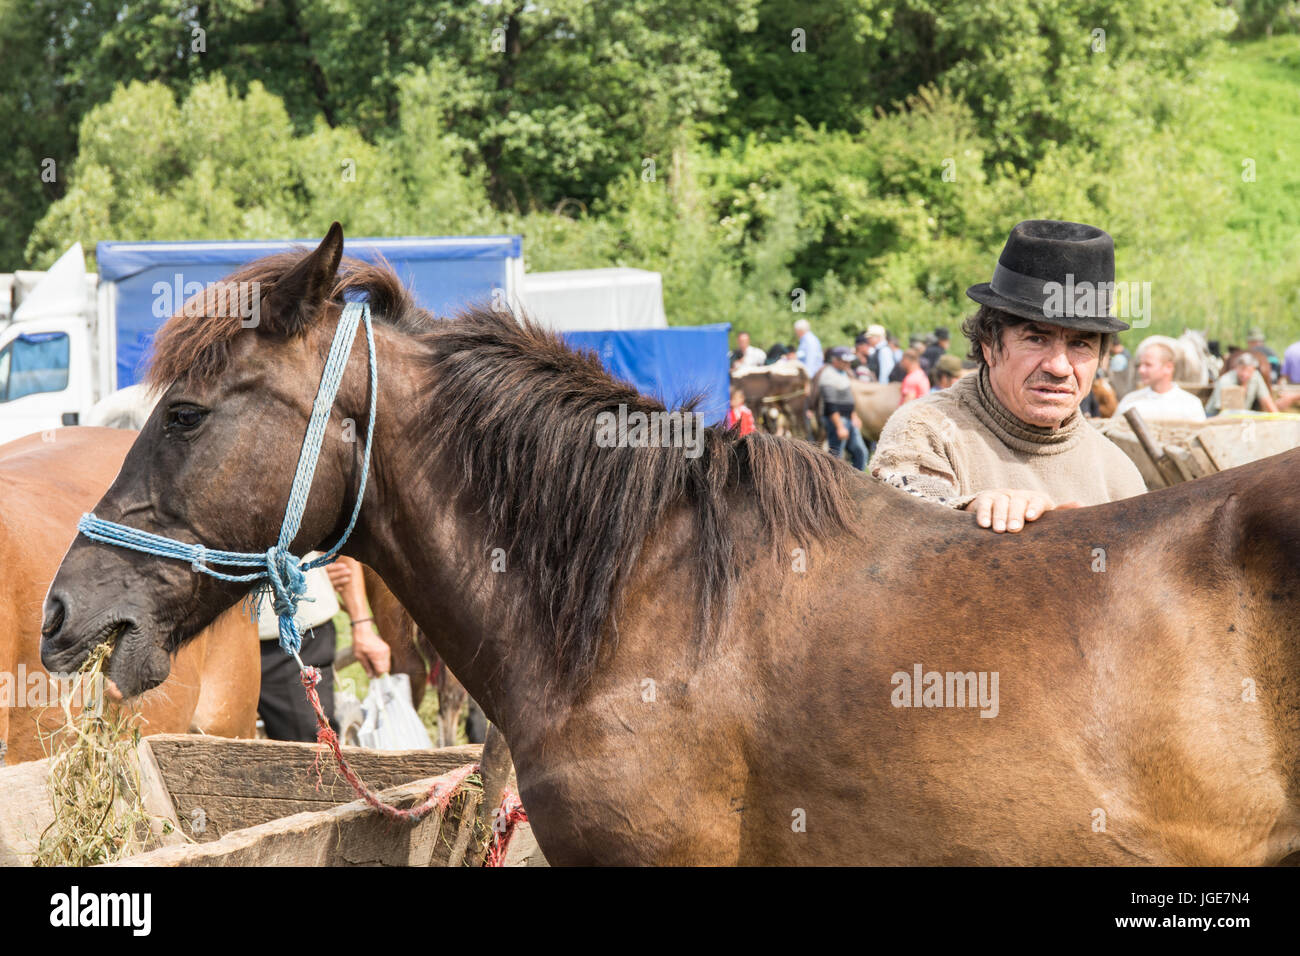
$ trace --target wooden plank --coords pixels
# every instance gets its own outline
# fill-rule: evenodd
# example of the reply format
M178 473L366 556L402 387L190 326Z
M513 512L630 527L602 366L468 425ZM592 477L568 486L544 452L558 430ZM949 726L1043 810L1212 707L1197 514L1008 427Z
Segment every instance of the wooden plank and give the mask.
M390 820L364 802L359 800L325 810L298 814L232 833L214 842L190 846L165 847L121 861L110 866L369 866L437 866L448 858L450 850L447 839L439 837L439 822L433 813L415 825ZM380 795L387 802L407 808L423 800L434 780L423 779L388 789ZM454 832L457 820L449 821L448 831Z
M133 753L139 777L141 806L150 817L149 827L153 843L164 846L182 844L187 842L181 831L175 808L149 744L148 738L142 738Z
M1156 469L1162 481L1168 486L1180 483L1184 480L1182 473L1174 462L1168 458L1160 444L1155 441L1138 409L1130 408L1125 412L1124 416L1143 450Z
M1224 470L1277 454L1300 446L1300 421L1250 417L1239 418L1216 421L1198 432L1198 441L1220 469Z
M481 777L484 795L479 814L482 825L491 833L495 820L495 814L501 803L505 788L514 783L515 773L509 748L502 734L494 724L489 724L485 737L481 761Z
M509 845L504 863L504 867L545 867L550 865L545 859L529 824L525 822L518 825Z
M320 757L320 784L317 788L317 757L319 749L316 744L258 740L231 740L193 735L155 735L148 740L186 834L201 842L213 841L235 831L300 812L321 810L356 799L353 790L337 773L331 754ZM480 759L481 748L477 744L429 751L378 751L356 747L343 747L345 756L366 784L377 790L444 773Z
M193 735L155 735L149 741L171 795L215 794L233 797L291 799L344 803L355 797L348 785L334 773L334 759L327 753L320 756L321 781L318 788L317 771L319 748L317 744L262 740L232 740ZM376 790L447 772L480 759L481 747L476 744L435 750L381 751L358 747L342 747L346 759L366 783Z
M28 866L32 864L41 834L53 820L53 811L48 786L49 758L15 765L0 770L0 866Z

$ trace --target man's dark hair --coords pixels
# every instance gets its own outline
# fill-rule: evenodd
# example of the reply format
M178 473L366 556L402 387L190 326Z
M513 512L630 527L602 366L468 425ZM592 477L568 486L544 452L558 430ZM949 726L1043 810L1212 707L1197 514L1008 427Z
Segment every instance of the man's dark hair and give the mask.
M978 367L987 364L981 346L987 344L993 349L999 349L1002 341L1002 335L1008 329L1027 324L1030 320L987 305L981 305L976 313L963 322L962 331L971 344L967 358L976 362ZM1098 357L1105 355L1115 337L1115 333L1101 333Z

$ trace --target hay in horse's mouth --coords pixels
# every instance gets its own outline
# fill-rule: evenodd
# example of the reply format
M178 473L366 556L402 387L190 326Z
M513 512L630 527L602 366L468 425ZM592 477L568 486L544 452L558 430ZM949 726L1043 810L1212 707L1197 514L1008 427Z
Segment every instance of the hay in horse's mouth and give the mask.
M135 716L87 699L85 689L103 676L117 639L130 624L119 621L108 629L111 639L98 642L77 674L78 686L69 690L60 701L65 724L43 741L51 748L49 787L55 818L41 835L35 861L36 865L92 865L114 861L143 847L150 831L140 795L139 770L132 757L140 735ZM82 710L73 713L73 705L78 699Z
M78 672L82 680L92 680L94 676L101 676L104 682L104 693L112 700L119 703L125 698L117 684L107 675L112 663L111 658L121 638L133 625L127 620L118 620L105 625L96 636L92 650Z

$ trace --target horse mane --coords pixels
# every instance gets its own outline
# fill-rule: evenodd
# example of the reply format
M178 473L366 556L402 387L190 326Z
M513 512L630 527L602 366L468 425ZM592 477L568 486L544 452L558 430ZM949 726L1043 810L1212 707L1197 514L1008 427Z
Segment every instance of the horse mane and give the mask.
M756 514L759 536L776 556L790 539L802 544L850 529L855 473L810 444L755 432L743 438L718 426L700 430L701 454L691 459L682 447L599 447L596 437L600 412L667 413L667 406L609 375L593 352L572 350L557 333L505 311L472 308L441 322L417 306L398 276L386 266L344 258L333 298L368 297L374 318L413 337L425 352L424 390L430 397L419 441L427 469L443 463L453 487L438 490L454 496L483 522L483 555L501 548L509 571L530 584L516 591L508 611L511 626L539 635L561 678L581 686L591 676L602 648L617 640L615 620L622 595L647 540L677 508L689 508L693 539L687 557L699 586L697 639L705 652L729 617L741 567L751 562L753 544L743 540L740 526L749 510ZM204 317L178 313L159 331L148 378L155 387L219 376L229 363L229 347L242 322L206 309ZM259 282L263 295L307 253L293 252L266 257L231 275L226 282ZM675 411L693 414L695 401Z
M239 332L246 331L243 314L238 307L238 290L251 288L264 297L284 275L301 262L309 250L294 250L259 258L195 295L164 323L154 340L145 382L160 393L179 381L188 387L218 380L230 363L230 348ZM409 332L425 330L436 320L415 305L401 280L386 263L373 264L351 257L342 258L331 298L338 302L357 296L368 297L373 315L396 327Z
M622 594L646 542L678 506L688 507L693 535L686 557L699 584L698 637L704 652L729 616L740 569L752 559L752 545L741 546L740 511L753 507L762 536L775 554L790 537L802 543L850 528L853 473L810 444L755 432L742 438L717 426L701 430L702 453L691 459L681 447L599 447L596 436L600 413L667 412L666 406L609 375L593 352L572 350L554 331L504 312L473 308L421 335L427 350L426 389L437 396L427 417L426 461L445 463L461 501L481 516L484 558L500 547L509 572L529 582L510 610L511 621L545 638L559 676L581 685L592 672L603 645L618 639L615 620ZM694 401L677 411L693 413Z

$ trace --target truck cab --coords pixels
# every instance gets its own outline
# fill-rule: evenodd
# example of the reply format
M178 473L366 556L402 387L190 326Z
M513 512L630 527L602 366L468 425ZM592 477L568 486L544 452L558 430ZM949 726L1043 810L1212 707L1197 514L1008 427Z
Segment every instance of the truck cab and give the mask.
M0 444L33 432L45 432L65 424L76 424L98 398L93 367L95 347L95 276L86 274L80 245L75 245L47 272L19 272L0 278Z

